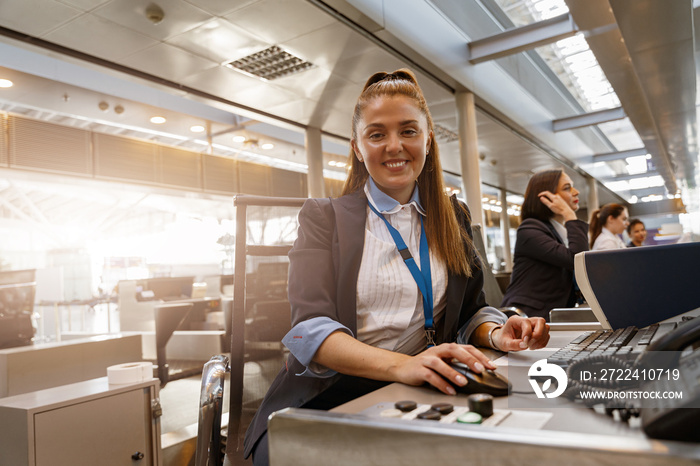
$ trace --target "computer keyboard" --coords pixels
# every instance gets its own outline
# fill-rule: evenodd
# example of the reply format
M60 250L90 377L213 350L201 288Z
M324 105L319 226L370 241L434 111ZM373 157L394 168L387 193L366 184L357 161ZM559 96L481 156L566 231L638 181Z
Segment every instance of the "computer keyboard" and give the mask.
M633 360L648 347L659 328L659 324L655 324L642 329L632 326L615 330L601 330L583 333L548 358L548 362L556 364L566 368L570 363L590 356L611 355L627 360Z

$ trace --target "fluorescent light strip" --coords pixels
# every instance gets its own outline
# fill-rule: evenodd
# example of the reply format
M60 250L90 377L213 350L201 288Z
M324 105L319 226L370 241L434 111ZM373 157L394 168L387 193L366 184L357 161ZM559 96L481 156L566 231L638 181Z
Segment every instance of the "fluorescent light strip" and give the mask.
M101 125L123 129L174 139L184 141L189 140L189 138L165 132L138 127L99 119L95 119L73 114L54 111L50 111L51 114L84 122L100 124ZM47 112L47 110L28 105L22 104L22 108L43 113ZM8 105L14 105L13 103L0 99L0 101ZM18 113L17 115L26 118L32 118ZM59 124L62 126L71 126L69 125ZM48 121L50 123L54 122Z

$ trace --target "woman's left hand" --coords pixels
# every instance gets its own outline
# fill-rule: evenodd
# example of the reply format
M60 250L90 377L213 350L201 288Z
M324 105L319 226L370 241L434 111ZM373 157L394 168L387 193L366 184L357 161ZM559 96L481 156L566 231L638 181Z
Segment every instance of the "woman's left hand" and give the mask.
M549 331L549 326L543 318L539 317L534 317L528 318L517 316L512 316L506 322L503 327L494 331L492 338L493 342L498 349L503 352L512 351L520 351L526 349L539 349L546 346L550 338Z
M549 192L551 191L543 191L538 194L540 202L541 202L546 206L556 215L560 215L563 217L564 221L575 220L577 217L575 212L569 204L562 198L560 194Z

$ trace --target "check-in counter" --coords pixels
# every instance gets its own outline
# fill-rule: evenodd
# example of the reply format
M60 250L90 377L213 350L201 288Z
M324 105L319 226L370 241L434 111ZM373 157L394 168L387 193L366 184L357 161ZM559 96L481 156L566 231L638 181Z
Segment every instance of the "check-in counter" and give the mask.
M108 376L90 380L0 399L0 465L55 466L131 465L158 466L162 464L161 455L159 390L157 379L136 383L115 385L108 382Z
M142 360L142 335L134 334L115 334L58 342L37 344L0 350L0 398L82 381L105 376L107 366Z
M269 420L270 464L276 466L303 464L311 466L328 464L330 457L335 466L355 466L359 464L399 464L403 466L433 464L536 464L540 466L580 465L653 466L700 464L700 445L693 442L667 441L648 438L638 424L622 422L604 414L562 398L539 400L522 393L533 392L528 382L528 368L556 347L566 344L581 333L577 330L552 331L549 349L511 353L507 358L497 359L498 372L508 377L514 386L510 396L493 398L494 423L487 419L481 424L463 424L447 417L439 420L424 420L406 415L387 417L397 402L409 400L420 406L430 407L438 403L453 405L455 412L468 407L468 395L447 396L430 387L415 387L394 383L328 411L290 408L274 413Z

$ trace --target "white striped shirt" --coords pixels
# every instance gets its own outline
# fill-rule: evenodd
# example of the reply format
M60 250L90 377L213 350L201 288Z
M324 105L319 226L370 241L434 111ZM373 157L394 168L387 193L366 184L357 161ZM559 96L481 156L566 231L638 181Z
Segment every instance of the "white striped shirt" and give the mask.
M422 298L417 285L407 266L401 257L395 243L382 219L370 210L368 205L364 249L358 279L357 290L358 340L373 346L406 354L416 354L425 349L427 343L424 330L425 321ZM425 211L420 207L416 189L410 202L402 206L374 187L369 182L364 189L370 203L398 230L417 264L419 265L420 217ZM445 263L437 258L434 254L430 254L433 295L433 316L436 329L446 307L447 269Z
M617 235L613 233L605 227L603 227L601 232L594 242L593 246L591 249L592 251L599 250L618 249L622 249L627 247L623 240Z

